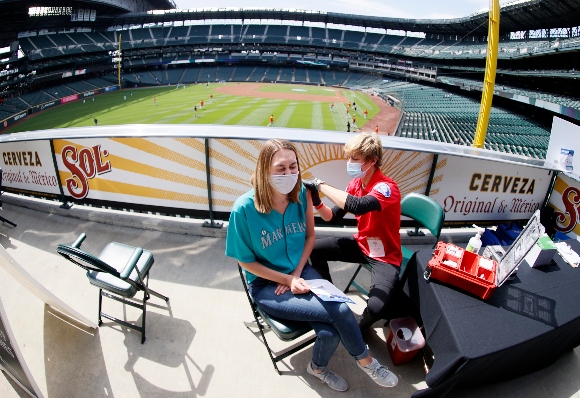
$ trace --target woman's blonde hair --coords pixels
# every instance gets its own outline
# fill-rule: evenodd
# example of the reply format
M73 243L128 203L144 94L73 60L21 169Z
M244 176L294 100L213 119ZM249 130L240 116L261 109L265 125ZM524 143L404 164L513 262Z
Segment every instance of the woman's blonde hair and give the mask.
M378 160L375 165L377 169L381 166L383 154L382 149L382 141L376 133L360 133L348 140L344 147L344 151L347 157L358 153L365 161L374 159Z
M270 182L270 170L274 154L281 149L288 149L293 151L296 156L299 171L297 183L293 190L287 195L291 202L299 202L299 195L302 185L297 149L294 144L289 141L281 139L273 139L266 142L260 151L257 162L255 171L252 177L251 182L255 191L254 197L255 207L260 213L269 213L273 208L273 193L274 189Z

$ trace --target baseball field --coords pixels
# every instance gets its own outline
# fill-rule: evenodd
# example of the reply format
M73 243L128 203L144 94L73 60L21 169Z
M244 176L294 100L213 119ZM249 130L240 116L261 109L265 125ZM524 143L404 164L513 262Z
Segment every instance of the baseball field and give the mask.
M3 132L10 133L48 129L87 126L94 126L97 118L99 126L129 124L204 124L266 126L270 123L270 116L274 117L274 127L300 128L339 131L346 131L347 119L351 124L356 102L356 124L363 131L373 131L378 124L381 133L389 133L386 120L397 120L399 111L384 105L380 99L359 91L329 87L263 83L228 83L226 84L201 84L176 87L169 86L120 90L73 102L34 114ZM367 120L362 116L365 108L368 112ZM346 112L349 101L351 105L348 116Z

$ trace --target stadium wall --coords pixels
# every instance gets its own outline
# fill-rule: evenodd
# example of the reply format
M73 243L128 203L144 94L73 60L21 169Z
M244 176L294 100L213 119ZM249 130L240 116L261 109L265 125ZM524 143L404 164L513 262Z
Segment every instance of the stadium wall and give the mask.
M1 166L4 172L4 189L9 192L74 203L205 219L211 214L220 219L226 219L236 198L251 188L249 182L261 144L271 137L271 129L256 127L202 125L188 126L162 125L130 125L94 128L71 128L0 136ZM557 167L550 163L497 153L487 150L391 137L384 137L383 171L397 181L403 195L413 192L428 194L445 209L447 225L493 224L507 220L528 220L533 212L543 206L556 175ZM348 174L336 171L344 169L345 160L342 147L352 134L321 131L276 128L276 137L290 139L298 145L303 177L322 176L333 186L347 186ZM210 169L209 181L205 172Z

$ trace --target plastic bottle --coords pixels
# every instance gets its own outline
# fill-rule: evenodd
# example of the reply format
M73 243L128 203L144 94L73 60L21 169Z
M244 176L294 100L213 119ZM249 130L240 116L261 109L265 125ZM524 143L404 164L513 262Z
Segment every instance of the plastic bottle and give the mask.
M485 228L481 228L476 226L477 225L473 225L477 230L477 234L469 240L466 250L472 252L476 254L478 253L482 245L481 237L485 230Z

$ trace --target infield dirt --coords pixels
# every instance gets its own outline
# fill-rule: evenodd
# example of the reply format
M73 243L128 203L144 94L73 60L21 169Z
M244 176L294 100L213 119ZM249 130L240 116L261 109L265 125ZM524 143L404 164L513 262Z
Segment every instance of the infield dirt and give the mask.
M334 91L334 95L319 95L307 94L298 92L294 93L271 92L259 90L267 83L231 83L215 88L215 91L224 94L243 96L258 98L265 98L291 100L330 102L348 103L349 99L344 96L341 89L335 88L330 88ZM363 127L360 131L369 132L374 132L377 125L379 126L379 134L384 135L394 135L400 115L400 111L394 107L390 106L380 97L367 94L372 101L380 108L380 112L370 119Z

